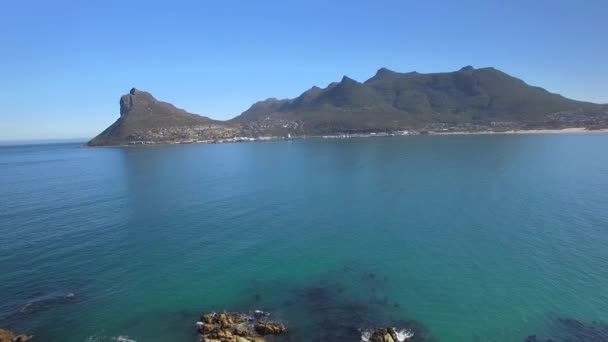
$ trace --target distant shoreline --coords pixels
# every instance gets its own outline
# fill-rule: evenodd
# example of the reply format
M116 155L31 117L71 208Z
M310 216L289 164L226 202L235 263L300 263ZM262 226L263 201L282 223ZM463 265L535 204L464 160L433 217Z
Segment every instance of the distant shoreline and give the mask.
M503 134L561 134L584 133L608 133L608 128L599 129L595 130L589 130L583 127L572 127L574 128L554 129L543 129L521 130L497 131L451 131L445 132L429 131L427 135L480 135Z
M387 132L357 133L350 134L344 133L340 133L333 135L307 135L286 137L280 136L270 136L259 138L235 138L217 141L194 141L154 142L150 141L139 143L135 143L115 145L110 145L90 146L85 143L80 146L86 148L109 147L145 147L175 145L223 144L234 143L257 142L282 141L316 139L327 139L331 140L336 139L340 140L345 139L404 136L436 136L459 135L504 135L527 134L579 134L583 133L598 134L604 134L608 133L608 128L589 130L583 127L572 127L561 129L542 129L520 130L496 131L408 131L408 133L399 134L395 134Z

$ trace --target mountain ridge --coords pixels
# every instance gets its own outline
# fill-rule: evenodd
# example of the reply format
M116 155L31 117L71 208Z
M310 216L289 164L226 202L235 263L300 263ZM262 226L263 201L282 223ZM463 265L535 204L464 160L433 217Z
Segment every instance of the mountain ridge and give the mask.
M468 130L497 129L553 128L578 126L591 128L608 127L608 105L573 100L532 85L492 67L478 68L466 66L456 71L434 73L398 72L382 67L372 77L361 83L347 76L322 88L315 85L293 99L270 98L255 103L242 113L229 120L221 121L190 113L171 104L157 100L149 93L134 88L120 99L120 117L115 123L89 142L90 146L127 144L134 141L156 143L183 141L215 141L232 137L253 137L265 135L311 135L353 132L387 131L409 129L424 130L442 128Z

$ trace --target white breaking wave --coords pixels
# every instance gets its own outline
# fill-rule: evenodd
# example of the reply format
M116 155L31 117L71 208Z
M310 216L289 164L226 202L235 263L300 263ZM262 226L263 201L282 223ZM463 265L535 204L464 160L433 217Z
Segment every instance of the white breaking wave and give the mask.
M103 342L107 341L124 342L136 342L136 340L132 339L131 339L127 336L123 336L119 335L118 337L112 337L110 338L106 336L91 336L87 338L85 342Z
M414 332L410 330L406 329L397 330L396 328L392 328L392 329L395 333L398 342L403 342L408 339L409 339L414 336ZM361 333L361 342L369 342L373 334L372 330L362 330Z
M394 330L398 341L401 342L405 341L405 340L410 338L414 336L414 333L411 331L406 329L398 330L395 328L392 329Z
M362 330L361 341L364 342L369 342L370 339L372 335L371 331L365 330L363 332Z

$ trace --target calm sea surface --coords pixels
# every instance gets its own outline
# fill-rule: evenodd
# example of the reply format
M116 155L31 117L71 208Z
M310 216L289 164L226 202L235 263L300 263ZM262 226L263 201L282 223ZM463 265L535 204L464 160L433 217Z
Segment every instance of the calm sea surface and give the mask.
M560 341L607 329L608 315L608 134L565 135L429 136L341 140L318 140L212 145L189 145L140 148L81 148L76 144L0 146L0 326L35 334L38 341L111 341L121 336L140 341L195 341L195 321L204 311L266 309L293 328L289 341L355 341L357 327L404 320L416 322L419 341L522 341L531 334ZM584 341L607 341L598 334Z

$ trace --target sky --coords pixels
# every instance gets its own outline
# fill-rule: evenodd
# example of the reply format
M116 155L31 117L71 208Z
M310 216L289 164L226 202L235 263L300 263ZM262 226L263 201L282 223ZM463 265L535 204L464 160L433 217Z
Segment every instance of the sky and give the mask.
M492 66L535 85L577 100L608 103L608 0L568 1L431 1L328 1L231 1L138 1L91 0L67 1L0 0L0 140L92 138L119 117L119 98L133 87L151 92L158 99L172 103L191 112L219 119L227 119L244 112L252 103L271 97L292 99L313 85L324 86L346 75L359 81L367 80L381 67L403 72L430 72L453 71L467 65L478 67Z

